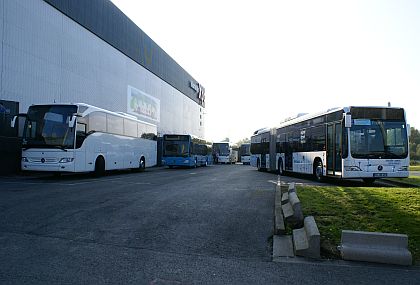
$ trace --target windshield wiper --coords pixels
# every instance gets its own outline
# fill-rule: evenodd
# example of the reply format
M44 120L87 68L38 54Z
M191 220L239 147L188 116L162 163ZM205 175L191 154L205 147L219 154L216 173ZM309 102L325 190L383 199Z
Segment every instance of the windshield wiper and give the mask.
M67 148L66 150L64 146L54 145L49 146L47 147L57 148L67 152Z
M402 158L403 156L404 155L400 155L390 152L386 152L386 157L389 158Z
M67 150L64 146L54 145L38 144L25 144L27 145L23 145L22 148L24 150L26 150L30 148L57 148L67 152Z

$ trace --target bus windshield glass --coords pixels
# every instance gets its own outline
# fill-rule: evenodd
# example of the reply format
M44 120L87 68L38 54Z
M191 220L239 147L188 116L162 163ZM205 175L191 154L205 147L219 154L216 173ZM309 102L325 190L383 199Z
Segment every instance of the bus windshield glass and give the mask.
M226 156L230 155L229 144L227 143L216 143L214 144L213 145L213 152L218 154L222 156Z
M36 106L31 106L28 111L24 129L23 146L25 148L59 148L61 149L74 148L74 128L69 128L69 121L73 114L77 113L77 106L73 105L40 105Z
M164 137L163 146L164 150L163 151L163 156L180 157L186 157L189 155L189 151L190 141L189 136L183 136L185 135L179 136L165 135Z
M383 120L355 119L350 130L350 135L351 153L352 157L357 158L389 159L397 159L406 158L408 154L407 130L404 121L389 121Z

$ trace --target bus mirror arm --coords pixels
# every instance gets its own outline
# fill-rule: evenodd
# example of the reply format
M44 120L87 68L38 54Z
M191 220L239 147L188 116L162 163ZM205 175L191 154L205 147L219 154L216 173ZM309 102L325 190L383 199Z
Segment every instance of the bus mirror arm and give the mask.
M352 124L352 119L351 114L344 114L344 124L346 128L351 128Z
M15 115L11 121L11 125L10 123L11 128L14 128L16 126L16 122L19 117L21 117L26 118L27 116L27 115L23 113L19 113L18 115Z
M76 118L78 116L74 115L73 115L69 121L68 126L70 127L68 128L73 128L75 126Z
M16 121L17 117L18 116L14 116L12 120L11 121L11 128L14 128L15 126Z

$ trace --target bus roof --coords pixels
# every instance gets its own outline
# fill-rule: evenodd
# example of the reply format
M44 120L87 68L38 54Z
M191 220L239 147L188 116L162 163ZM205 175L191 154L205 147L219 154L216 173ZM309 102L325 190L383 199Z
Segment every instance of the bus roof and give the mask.
M311 119L321 116L336 112L341 110L345 113L351 112L351 108L373 108L394 109L404 109L399 107L377 106L349 106L347 107L339 107L331 108L325 111L320 112L311 114L307 114L288 119L282 122L274 128L280 128L284 127L298 123Z
M115 112L97 107L95 106L84 103L52 103L48 104L34 104L29 107L36 106L55 106L53 105L62 106L78 106L79 111L81 116L85 116L91 113L96 111L100 111L105 113L114 115L120 117L133 120L152 126L156 126L157 125L147 122L143 121L137 118L136 116L124 113L125 112ZM85 107L83 108L79 108L81 107ZM81 113L80 111L82 109Z

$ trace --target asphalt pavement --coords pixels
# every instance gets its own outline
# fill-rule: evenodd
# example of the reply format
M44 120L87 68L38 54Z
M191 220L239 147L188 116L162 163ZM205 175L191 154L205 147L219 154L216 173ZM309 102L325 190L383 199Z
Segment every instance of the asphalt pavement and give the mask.
M217 165L193 169L178 169L152 168L143 173L119 172L108 173L105 177L94 178L89 175L67 175L60 177L37 175L5 177L0 178L0 284L276 284L287 283L302 284L418 284L420 273L418 268L332 261L316 261L301 259L291 259L278 263L271 262L274 207L274 184L277 180L277 175L257 171L250 166L238 165ZM293 181L299 184L320 184L302 177L281 177L282 184Z

